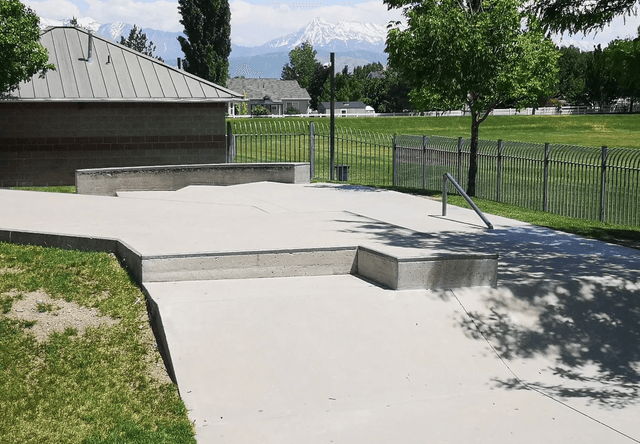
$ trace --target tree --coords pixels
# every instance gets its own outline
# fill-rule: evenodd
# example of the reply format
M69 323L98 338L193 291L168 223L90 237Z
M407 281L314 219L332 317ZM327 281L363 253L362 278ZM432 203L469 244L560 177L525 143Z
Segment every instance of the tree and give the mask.
M495 108L504 103L513 103L520 107L538 105L540 101L551 96L557 80L557 50L551 40L546 38L538 19L521 12L521 0L423 0L420 4L404 3L411 0L384 0L391 7L407 6L404 11L408 25L407 29L394 28L389 31L387 41L390 65L397 68L411 89L410 98L417 109L459 109L465 106L471 113L470 161L467 186L468 195L475 196L476 186L479 126Z
M183 66L186 71L222 86L226 86L229 64L228 59L231 51L230 30L230 23L231 15L228 0L178 0L179 10L182 17L180 22L184 27L184 33L187 39L181 36L177 37L185 56Z
M572 105L582 105L588 103L585 90L585 74L589 53L583 52L578 48L572 46L559 48L560 56L558 62L559 73L558 74L558 92L557 97L565 100Z
M385 113L404 112L413 108L409 99L410 88L402 80L397 69L388 67L381 75L371 78L367 78L364 84L362 101L366 104L371 106L379 113Z
M633 103L640 98L640 36L635 39L618 40L611 42L605 51L605 57L607 58L611 76L614 82L617 86L617 96L621 98L626 98L630 100L629 112L633 112Z
M33 10L24 6L19 0L1 0L0 5L0 50L0 94L10 92L17 88L19 82L28 80L37 73L44 75L46 71L56 69L53 65L49 63L47 50L39 42L40 38L39 19Z
M615 17L624 15L628 16L635 15L639 0L536 0L530 3L530 10L540 18L547 30L554 32L562 32L567 31L574 33L579 31L586 32L602 29L607 24L611 22Z
M322 64L318 63L314 72L310 79L310 83L307 90L311 98L310 103L310 108L316 110L318 109L318 105L319 101L323 94L327 83L326 82L330 75L330 66L323 66Z
M281 76L281 80L296 80L301 88L307 89L311 82L311 78L318 68L319 63L315 58L317 53L309 42L305 42L301 45L292 49L289 53L289 62L284 65Z
M587 61L585 73L585 93L590 104L600 107L601 113L604 107L611 104L617 97L617 91L618 87L612 74L611 60L607 58L604 50L598 45L593 52L590 52Z
M156 48L152 41L147 41L147 37L145 33L134 24L133 28L130 31L128 38L126 40L122 35L120 38L120 44L139 52L143 54L148 56L153 57L163 62L164 60L160 57L154 55Z

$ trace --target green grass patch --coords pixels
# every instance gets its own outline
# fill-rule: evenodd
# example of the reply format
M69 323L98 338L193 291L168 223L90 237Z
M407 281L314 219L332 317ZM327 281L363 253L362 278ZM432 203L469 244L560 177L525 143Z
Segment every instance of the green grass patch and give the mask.
M154 371L161 362L147 318L144 295L112 255L105 253L92 253L0 243L0 358L0 434L3 443L165 443L195 443L192 427L175 385ZM57 309L55 301L73 302L79 307L96 309L99 315L118 320L117 324L87 327L82 334L72 327L51 334L39 342L32 332L39 325L28 319L17 319L11 310L23 296L33 292L45 292L55 303L44 303L40 316Z
M10 189L14 190L33 191L46 192L65 193L69 193L76 194L76 186L44 186L42 187L11 187Z
M578 146L640 148L640 114L604 114L600 115L555 116L490 116L480 127L480 138L486 140L497 140L574 145ZM360 118L336 118L336 127L350 128L390 134L431 135L469 139L471 128L471 117L362 117ZM329 124L329 118L287 118L286 121L313 121ZM275 119L255 119L256 123L262 121L271 121ZM232 122L239 119L231 119Z
M472 198L474 202L482 212L486 214L491 222L491 215L496 215L568 233L579 235L583 237L607 242L633 248L640 249L640 227L616 224L610 224L597 221L578 219L506 204L484 199ZM426 191L400 187L383 187L389 189L410 194L424 195L441 201L442 196L441 192ZM447 199L448 204L471 209L469 205L463 197L455 194L448 194Z

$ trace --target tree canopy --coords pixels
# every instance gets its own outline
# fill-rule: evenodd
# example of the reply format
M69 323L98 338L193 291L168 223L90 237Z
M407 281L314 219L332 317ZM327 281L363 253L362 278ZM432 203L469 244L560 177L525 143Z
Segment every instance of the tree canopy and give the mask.
M216 83L222 86L226 86L229 64L228 59L231 52L230 27L231 14L228 0L178 0L178 9L182 17L180 22L184 27L184 33L188 38L178 37L182 50L185 55L183 66L186 71L205 79Z
M558 52L551 40L546 37L539 20L522 12L522 2L518 0L424 0L419 4L404 5L408 25L406 29L394 28L389 31L387 45L390 65L398 69L411 90L410 98L418 110L467 108L472 116L470 161L467 189L468 195L474 195L477 171L478 128L494 108L507 103L518 107L535 106L553 94L557 77L557 64ZM384 0L391 6L396 6L404 0Z
M14 90L21 81L26 81L39 72L43 74L48 70L56 68L48 62L48 54L46 50L39 42L40 36L39 19L33 10L24 6L19 0L1 0L0 5L0 47L0 94Z
M120 38L119 44L123 45L141 53L148 56L153 57L161 61L165 61L160 57L154 55L156 48L152 41L148 41L146 34L141 31L143 30L139 28L134 24L133 28L130 31L128 38L126 40L122 35Z
M612 21L616 16L634 16L637 12L638 0L536 0L530 3L530 10L540 18L547 29L554 32L560 32L567 31L571 33L575 33L580 31L585 32L601 29Z
M312 78L318 67L319 63L316 59L316 52L313 47L309 42L305 42L301 45L292 49L289 53L289 62L284 65L281 76L281 80L296 80L301 88L309 88Z

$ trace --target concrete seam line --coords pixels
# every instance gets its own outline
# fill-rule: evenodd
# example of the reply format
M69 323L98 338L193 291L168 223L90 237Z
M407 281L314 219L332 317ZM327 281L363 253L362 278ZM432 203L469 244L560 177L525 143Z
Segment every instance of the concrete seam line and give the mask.
M637 443L640 443L640 441L618 430L580 410L554 397L535 387L530 385L519 377L511 368L494 347L479 327L477 323L464 306L452 289L448 289L446 292L450 293L457 301L478 332L489 346L493 352L507 369L524 388L535 392L554 401L571 410L593 421Z

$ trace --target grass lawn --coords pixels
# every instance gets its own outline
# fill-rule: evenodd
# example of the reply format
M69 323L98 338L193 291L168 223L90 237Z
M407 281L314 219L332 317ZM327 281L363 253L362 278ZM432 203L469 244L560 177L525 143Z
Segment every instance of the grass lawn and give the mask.
M612 147L640 148L640 114L615 114L609 115L560 116L490 116L480 127L480 139L514 141L541 143L562 144L599 147L604 145ZM364 117L362 118L336 118L336 126L393 134L431 135L470 138L471 117ZM316 118L314 119L296 119L308 121L312 120L329 124L329 118ZM258 120L276 120L274 119L255 119Z
M564 232L576 234L584 237L603 241L633 248L640 250L640 227L604 223L597 221L572 218L528 209L484 199L473 198L474 202L483 213L501 216ZM442 193L423 192L419 190L395 187L384 187L411 194L426 195L441 201ZM456 195L448 194L447 199L448 204L467 208L471 208L463 197ZM492 217L488 216L489 221Z
M31 191L50 192L65 193L69 193L76 194L76 186L50 186L48 187L13 187L10 189L16 190Z
M107 253L92 253L0 243L0 413L0 442L5 443L86 443L195 443L193 429L175 385L168 379L148 321L144 296L115 258Z

